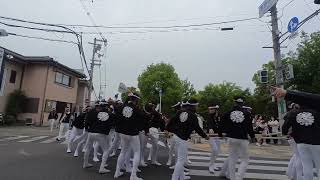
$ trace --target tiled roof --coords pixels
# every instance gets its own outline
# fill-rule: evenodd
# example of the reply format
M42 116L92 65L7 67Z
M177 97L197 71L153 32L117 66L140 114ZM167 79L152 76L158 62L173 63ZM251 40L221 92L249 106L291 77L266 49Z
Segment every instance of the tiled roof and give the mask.
M7 49L0 46L1 49L2 47L5 51L5 55L10 55L14 57L13 60L24 64L36 64L41 63L48 64L55 67L62 69L74 74L75 75L80 78L86 78L86 76L83 71L73 69L56 61L52 58L48 56L24 56L22 55Z

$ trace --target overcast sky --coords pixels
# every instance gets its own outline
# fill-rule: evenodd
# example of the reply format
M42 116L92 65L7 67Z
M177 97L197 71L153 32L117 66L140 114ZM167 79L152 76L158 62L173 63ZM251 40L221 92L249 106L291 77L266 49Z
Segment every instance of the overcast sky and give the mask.
M273 58L272 49L263 49L262 47L272 42L271 33L267 26L271 17L265 16L261 21L255 20L219 25L200 27L202 30L195 30L188 27L188 31L140 33L116 33L126 31L146 31L142 29L99 29L109 41L105 61L101 67L102 75L102 82L106 81L107 86L106 91L108 96L113 96L116 92L120 81L136 87L138 75L149 65L163 61L172 64L175 68L181 79L189 79L199 91L209 83L234 82L244 88L254 88L252 81L252 75L265 63ZM1 8L0 15L3 16L42 22L66 24L80 24L93 25L85 11L89 11L91 16L97 25L130 26L164 26L196 24L217 22L247 18L258 17L258 7L264 0L152 0L92 0L84 0L85 10L81 4L80 0L1 0ZM50 56L59 62L74 68L81 68L78 50L74 45L40 40L32 40L19 37L9 36L0 38L0 45L27 56ZM281 19L280 26L282 32L286 32L288 21L296 15L301 20L313 12L318 7L313 4L313 0L296 0L286 7L282 8L291 0L279 0L278 6ZM9 32L20 34L76 41L72 35L56 33L48 33L8 27L0 25L0 29L5 29ZM302 31L313 32L320 29L320 18L314 18L302 27ZM95 37L100 38L99 35L84 35L84 44L87 60L91 59L92 53L92 47L87 43ZM284 53L295 49L299 38L287 42L288 48L282 49ZM218 27L235 27L234 31L223 32L214 30ZM95 88L99 90L99 72L97 67L95 73ZM80 31L98 32L96 28L90 29L74 29ZM16 22L5 21L15 24ZM203 30L208 28L212 30Z

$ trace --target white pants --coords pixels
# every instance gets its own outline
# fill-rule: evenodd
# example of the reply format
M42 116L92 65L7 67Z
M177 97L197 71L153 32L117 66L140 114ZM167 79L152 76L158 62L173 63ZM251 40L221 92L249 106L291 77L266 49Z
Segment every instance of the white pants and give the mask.
M177 160L172 177L172 180L183 180L185 179L184 170L184 166L187 161L187 157L188 147L187 141L181 139L175 135L173 137L176 145L177 155Z
M140 132L139 136L140 144L140 161L141 163L145 163L145 149L147 142L147 137L144 132Z
M76 138L82 135L83 133L83 129L79 129L75 127L73 127L71 131L70 138L68 140L68 152L69 150L72 151L72 146L75 144L79 142L79 138Z
M236 180L236 164L239 158L240 158L240 165L238 169L239 176L239 180L243 179L249 162L249 158L248 149L249 141L247 140L230 138L228 139L229 149L229 157L225 161L221 171L222 176L223 175L229 175L230 180Z
M126 154L132 150L134 154L132 171L131 172L131 176L137 176L137 171L140 161L140 145L139 136L132 136L121 134L120 133L121 141L121 151L117 161L116 173L120 173L121 165L122 167L125 162L126 158Z
M85 145L86 149L84 156L84 166L88 165L89 159L89 154L93 147L93 144L95 141L98 142L103 151L103 155L100 167L100 171L102 168L103 170L110 153L110 146L109 148L110 139L108 135L96 133L88 133L88 137Z
M299 180L303 180L302 171L303 167L302 166L301 160L297 149L297 145L293 139L288 140L288 141L291 147L293 152L293 156L292 156L288 165L287 175L290 179Z
M120 139L121 141L120 134L116 132L112 133L114 134L111 147L111 153L114 153L115 154L120 145Z
M304 180L313 180L313 163L315 166L317 171L319 171L320 165L320 145L301 144L297 144L297 148L300 156L303 168L303 174Z
M67 135L69 128L69 123L61 123L60 126L59 132L58 139L65 138L67 137Z
M215 162L217 158L221 151L221 143L220 138L214 137L210 137L209 143L211 147L211 152L210 165L208 166L212 166L214 169Z
M78 142L77 146L74 153L76 156L78 153L80 148L85 146L82 146L85 144L88 136L88 131L87 133L85 129L83 129L83 132L81 136L77 136L74 141L74 142Z
M167 165L171 165L172 163L174 164L176 164L172 162L174 161L173 158L174 153L176 156L174 157L177 157L177 153L176 153L177 151L175 150L176 148L175 140L174 140L173 136L168 139L167 140L167 144L169 148L169 152Z
M159 146L158 147L159 138L159 134L158 134L159 132L157 128L151 128L149 130L150 136L149 136L150 138L150 142L152 146L150 150L151 156L151 162L153 163L157 162L157 158Z
M49 119L50 127L51 132L52 132L56 121L55 119Z

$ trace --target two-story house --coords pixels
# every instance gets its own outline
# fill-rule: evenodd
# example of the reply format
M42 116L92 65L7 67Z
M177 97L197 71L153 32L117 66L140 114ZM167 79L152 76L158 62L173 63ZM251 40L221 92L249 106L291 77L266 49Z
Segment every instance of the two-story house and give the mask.
M52 58L47 56L24 56L4 48L0 48L4 50L4 54L0 63L0 113L5 111L6 102L10 93L18 89L23 91L27 97L27 99L24 104L23 112L18 115L18 120L32 120L33 123L37 125L42 125L47 123L47 117L52 108L57 108L58 113L62 113L67 106L76 111L80 108L84 107L87 100L88 92L88 82L85 75L81 72L70 68L56 61Z

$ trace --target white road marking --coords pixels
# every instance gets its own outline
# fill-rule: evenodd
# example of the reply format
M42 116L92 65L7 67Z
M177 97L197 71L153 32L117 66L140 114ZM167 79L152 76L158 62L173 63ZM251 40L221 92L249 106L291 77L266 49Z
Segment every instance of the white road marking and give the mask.
M25 143L30 142L31 142L43 139L49 137L47 136L37 136L35 137L34 137L30 139L22 140L17 142Z
M7 141L16 140L24 138L28 138L30 136L12 136L10 137L5 138L1 139L0 140L1 141Z
M247 169L258 170L262 170L279 171L287 171L288 167L271 166L259 165L248 165L248 168ZM189 166L192 167L192 166L195 167L209 167L210 162L191 162L193 163ZM216 163L214 164L218 167L222 167L223 165L223 163ZM237 167L240 165L238 164L235 166Z
M46 143L44 144L49 143L55 142L57 137L52 137L54 138L51 138L41 142L39 143Z
M272 180L288 180L289 178L285 175L272 174L254 173L246 173L245 176L245 178L257 179ZM207 170L194 170L190 169L190 175L197 176L217 176L218 173L212 174Z
M280 161L264 160L257 160L251 159L250 158L249 163L256 163L271 164L286 165L288 165L289 162L287 161ZM188 156L188 159L193 160L210 160L210 157L198 156ZM218 161L222 161L226 160L226 158L217 158Z

